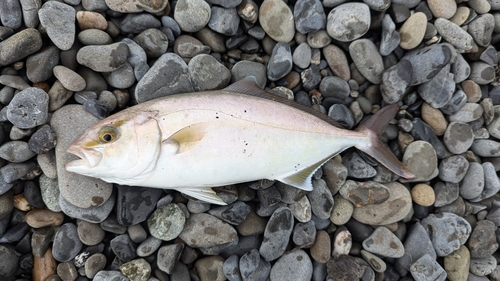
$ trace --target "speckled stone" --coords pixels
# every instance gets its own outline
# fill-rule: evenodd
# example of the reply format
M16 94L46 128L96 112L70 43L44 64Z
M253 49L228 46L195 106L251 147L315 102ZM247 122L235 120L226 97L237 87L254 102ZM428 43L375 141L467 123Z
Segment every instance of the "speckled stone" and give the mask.
M211 247L231 242L237 239L237 235L235 229L228 224L213 216L205 213L198 214L193 214L187 219L183 230L179 236L188 245L193 248L204 247Z
M422 220L421 223L426 230L432 242L437 255L441 257L446 256L458 249L467 241L471 233L471 226L466 220L452 213L444 212L443 213L431 214Z
M295 33L295 27L293 18L293 14L291 10L285 2L277 0L264 0L259 8L259 20L260 24L266 33L268 35L274 40L278 42L287 42L291 41Z
M327 19L327 33L333 38L342 42L350 42L364 35L368 30L370 26L370 21L371 19L369 6L363 3L346 3L336 7L329 12Z
M366 239L362 243L364 249L372 253L384 256L386 257L399 258L403 256L405 251L402 243L390 230L385 227L377 227L373 233Z

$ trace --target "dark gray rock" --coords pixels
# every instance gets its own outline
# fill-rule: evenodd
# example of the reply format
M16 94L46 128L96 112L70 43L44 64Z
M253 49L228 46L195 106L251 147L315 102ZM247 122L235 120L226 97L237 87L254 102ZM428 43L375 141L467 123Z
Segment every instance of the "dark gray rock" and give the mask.
M66 262L72 260L80 251L83 245L79 239L76 225L69 223L64 223L59 229L56 233L54 239L54 243L52 249L52 253L55 259L60 262Z
M423 256L427 254L431 256L435 260L437 257L432 242L423 226L418 222L417 222L408 230L404 245L405 252L403 256L397 260L398 264L407 270L410 270L412 264L414 263Z
M5 245L0 245L0 257L3 262L2 263L2 267L0 267L0 278L4 279L5 280L13 280L15 274L17 269L18 269L18 263L19 259L14 250L9 247L3 246Z
M437 256L441 257L446 256L456 250L467 241L471 233L471 226L466 220L452 213L444 212L443 213L431 214L422 220L421 223L427 232L436 252Z
M308 34L306 33L317 31L321 29L325 29L326 25L326 16L322 5L319 0L300 0L295 3L293 11L295 23L295 27L297 31L303 34Z
M224 35L229 36L233 36L237 33L240 20L236 8L226 8L215 6L211 6L211 17L208 23L208 27L217 32Z
M269 80L274 81L278 80L284 77L291 71L293 64L293 60L291 51L290 47L287 43L279 42L274 46L271 57L267 66L267 76Z
M110 247L113 252L116 256L118 258L123 262L127 262L130 261L136 257L136 247L135 243L131 241L129 236L127 234L124 234L117 236L110 241Z
M382 80L380 86L380 90L383 98L386 103L392 104L397 102L401 100L406 91L409 84L412 80L412 76L413 72L411 64L408 60L402 59L396 64L385 70L382 74Z
M16 94L10 103L7 109L7 119L18 128L25 129L29 129L43 124L47 122L48 114L48 109L49 97L42 89L31 87L33 88L28 88Z
M57 138L55 133L49 125L43 125L31 136L28 142L29 149L35 153L40 154L46 153L51 149L55 148L57 142Z
M418 87L418 92L421 97L430 105L435 108L440 108L446 105L450 100L455 91L455 84L453 76L450 72L450 66L445 66L438 71L430 80L425 82Z
M117 219L119 223L126 226L138 224L145 221L151 213L156 208L156 204L163 193L163 191L159 189L149 188L144 187L124 186L119 185L117 189L118 190L117 194L116 209Z
M119 26L120 30L126 33L131 33L136 34L140 33L145 30L151 28L161 28L161 22L155 17L151 14L147 13L130 13L125 16L117 26Z
M265 280L268 278L271 268L271 264L263 259L261 257L256 249L252 249L241 257L239 262L239 266L242 280Z
M412 50L404 55L403 58L407 60L411 63L413 76L412 74L412 79L409 86L421 84L428 81L438 73L445 66L449 63L452 57L452 52L449 46L444 44L435 44L430 46L419 49Z
M264 240L261 245L259 251L263 258L267 261L271 261L276 259L280 257L284 252L289 241L290 236L293 230L294 225L294 221L292 213L290 209L285 207L280 207L274 211L266 226L264 234ZM240 268L241 270L241 263Z
M444 181L454 183L459 183L464 177L467 171L469 166L469 162L463 156L459 155L453 155L442 160L439 165L439 178Z

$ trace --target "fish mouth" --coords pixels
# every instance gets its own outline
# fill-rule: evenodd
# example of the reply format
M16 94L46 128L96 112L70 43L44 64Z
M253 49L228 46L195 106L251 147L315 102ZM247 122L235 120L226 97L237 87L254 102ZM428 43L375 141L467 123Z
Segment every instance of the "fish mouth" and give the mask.
M72 172L79 172L83 169L89 169L94 167L98 164L102 157L101 153L93 149L86 149L76 145L71 145L66 151L71 154L76 156L81 159L78 159L70 162L65 165L66 170Z

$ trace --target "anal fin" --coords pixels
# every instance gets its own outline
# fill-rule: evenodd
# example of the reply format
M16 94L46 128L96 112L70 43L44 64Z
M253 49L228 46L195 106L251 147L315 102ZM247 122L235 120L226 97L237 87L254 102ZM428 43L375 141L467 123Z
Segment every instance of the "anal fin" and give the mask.
M317 170L325 163L337 154L331 156L318 162L298 172L283 178L279 178L276 180L306 191L310 191L313 189L312 182L312 177Z
M211 187L187 187L185 188L181 188L177 189L178 191L187 195L203 201L208 203L220 205L227 205L227 203L222 200L212 189Z

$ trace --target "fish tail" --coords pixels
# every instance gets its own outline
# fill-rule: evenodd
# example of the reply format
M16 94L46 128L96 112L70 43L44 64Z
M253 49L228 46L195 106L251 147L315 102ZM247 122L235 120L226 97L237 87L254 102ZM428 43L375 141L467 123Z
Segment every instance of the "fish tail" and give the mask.
M358 149L377 159L380 163L396 174L404 178L409 179L415 177L404 164L399 161L396 157L379 138L387 127L389 123L394 117L399 109L398 104L392 104L381 109L365 122L356 128L355 131L365 136L368 140L354 146Z

